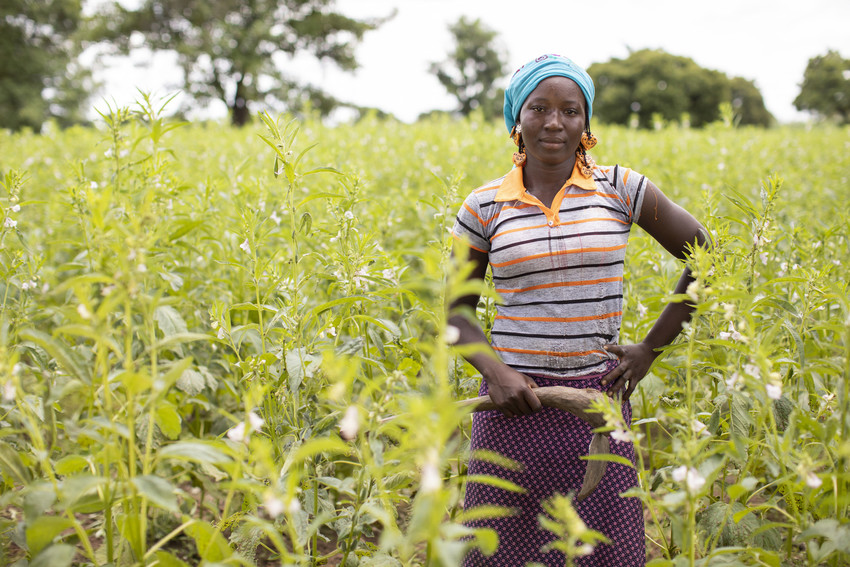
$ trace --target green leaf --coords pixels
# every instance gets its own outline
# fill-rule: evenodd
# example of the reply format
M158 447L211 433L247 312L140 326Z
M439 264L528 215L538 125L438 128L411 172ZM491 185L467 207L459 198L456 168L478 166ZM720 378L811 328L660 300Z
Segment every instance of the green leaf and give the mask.
M231 457L222 450L222 446L217 443L212 442L192 441L178 441L178 442L161 447L156 454L158 460L172 459L203 463L214 465L228 463L232 461Z
M177 410L172 404L165 402L160 402L155 411L155 421L161 432L168 438L173 440L178 438L181 432L181 419Z
M139 494L144 497L157 506L166 510L174 512L178 512L178 503L175 492L175 488L168 482L162 478L150 475L145 475L134 477L133 482Z
M199 372L192 369L186 369L181 375L176 382L176 387L180 390L192 396L199 394L206 387L206 378Z
M158 551L154 554L156 562L159 567L190 567L189 565L177 557L166 551Z
M344 442L336 437L323 437L325 438L312 439L300 446L294 454L294 458L295 462L300 462L319 454L323 453L346 454L350 452L350 447Z
M29 563L29 567L68 567L72 565L73 559L76 554L76 550L74 546L63 544L51 546L38 555Z
M477 474L467 475L467 483L474 482L491 486L515 493L525 493L526 489L508 480L489 475Z
M581 456L579 459L591 461L605 461L620 464L629 468L635 468L634 464L626 458L620 455L608 453L609 454L598 454Z
M21 340L28 340L42 347L65 371L89 385L91 384L91 377L85 369L88 367L79 355L62 342L45 333L32 329L25 329L18 332L18 335Z
M33 479L29 468L25 466L18 453L14 448L4 442L0 441L0 470L7 478L25 486Z
M78 472L87 468L89 464L85 458L79 455L66 455L57 461L54 465L55 472L60 475L69 475Z
M199 554L203 560L210 562L218 562L229 558L233 555L233 551L226 540L219 531L209 524L204 522L195 522L186 528L186 532L195 542Z
M168 338L180 334L186 334L188 331L187 325L177 310L168 305L161 305L156 308L154 312L154 317L160 329L163 333L164 337Z
M30 552L33 556L37 555L55 539L60 533L74 525L70 519L63 517L42 515L27 525L25 532L27 544Z

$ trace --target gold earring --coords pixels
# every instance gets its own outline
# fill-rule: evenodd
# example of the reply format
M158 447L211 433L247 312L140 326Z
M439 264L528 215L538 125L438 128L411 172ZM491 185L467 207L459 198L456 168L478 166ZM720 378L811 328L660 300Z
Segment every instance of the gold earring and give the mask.
M591 177L594 168L596 164L592 157L580 146L576 151L577 162L582 175L586 177Z
M593 148L598 142L597 137L591 133L586 131L582 133L581 141L581 145L585 150L589 150Z
M521 125L517 124L512 128L510 136L514 142L518 147L518 151L513 153L512 161L516 167L522 167L526 161L526 154L524 150L524 145L521 138Z

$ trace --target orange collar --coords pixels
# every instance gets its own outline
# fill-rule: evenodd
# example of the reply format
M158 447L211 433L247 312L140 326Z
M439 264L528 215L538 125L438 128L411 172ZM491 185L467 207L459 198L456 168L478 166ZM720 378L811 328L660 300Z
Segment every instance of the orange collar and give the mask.
M516 167L507 174L498 189L494 200L497 202L504 202L518 200L523 202L527 192L523 184L522 168ZM584 176L577 162L570 177L563 186L562 189L569 186L575 186L588 191L597 191L597 186L592 176Z

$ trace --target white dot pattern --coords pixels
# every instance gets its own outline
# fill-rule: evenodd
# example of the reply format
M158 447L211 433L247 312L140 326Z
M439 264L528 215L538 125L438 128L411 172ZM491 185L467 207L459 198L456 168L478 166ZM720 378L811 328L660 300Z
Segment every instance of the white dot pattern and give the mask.
M546 408L532 415L506 418L498 411L478 412L473 419L471 450L489 449L521 463L523 470L510 471L493 464L472 459L468 473L494 476L512 481L526 490L519 494L481 483L468 482L464 508L493 504L514 508L515 516L469 522L469 527L490 527L499 534L499 548L493 556L485 557L477 550L470 552L464 560L464 567L517 567L533 562L548 566L564 566L566 557L558 551L540 552L555 536L539 527L538 516L543 513L541 503L556 493L579 493L586 465L579 457L586 455L592 433L588 425L570 413L552 408ZM631 567L645 565L644 523L641 504L638 498L624 498L619 495L638 484L636 470L616 463L609 463L605 475L595 491L582 502L573 504L587 526L606 535L612 543L598 545L592 554L575 560L579 567ZM607 372L567 381L533 376L539 386L564 386L601 389L601 379ZM633 443L618 442L611 439L611 452L636 462ZM627 424L631 419L631 406L627 401L622 407ZM486 382L482 381L480 395L488 394Z

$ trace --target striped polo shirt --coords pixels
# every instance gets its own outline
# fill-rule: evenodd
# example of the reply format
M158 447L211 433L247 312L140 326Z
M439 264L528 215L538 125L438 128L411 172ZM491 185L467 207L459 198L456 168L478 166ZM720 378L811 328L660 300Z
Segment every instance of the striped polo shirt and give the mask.
M475 249L488 254L494 285L501 298L490 337L491 345L508 365L521 372L560 378L568 378L603 370L607 360L616 357L603 349L603 345L618 343L623 307L623 276L625 251L631 226L639 217L647 178L626 168L595 166L591 177L584 177L577 165L571 176L555 197L550 209L525 190L521 168L516 168L506 175L477 189L466 198L456 218L453 235Z

